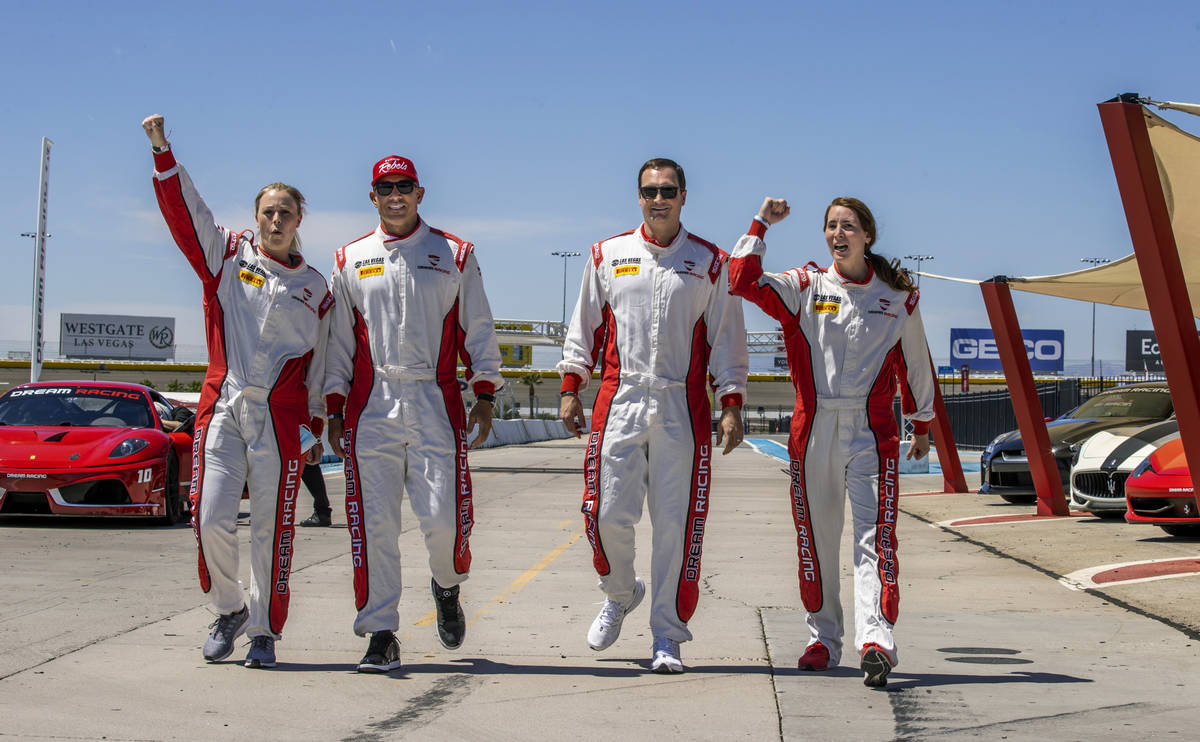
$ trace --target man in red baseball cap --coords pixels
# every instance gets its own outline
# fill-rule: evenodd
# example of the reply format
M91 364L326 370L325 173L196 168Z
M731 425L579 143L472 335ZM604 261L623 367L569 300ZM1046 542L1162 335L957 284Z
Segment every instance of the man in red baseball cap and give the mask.
M468 541L473 523L472 490L467 460L468 432L478 426L477 446L489 436L495 390L502 385L499 350L492 315L471 243L425 224L417 212L425 193L412 160L392 154L373 165L370 198L381 218L376 230L337 250L331 290L342 305L334 310L329 343L325 391L329 414L329 437L333 451L345 460L347 521L350 534L357 616L353 630L360 636L371 635L367 653L357 667L360 672L386 672L399 667L398 608L401 590L399 538L401 497L406 489L428 550L438 638L448 650L460 647L467 628L459 601L459 585L467 579L471 558ZM467 418L457 378L457 360L461 357L476 401Z

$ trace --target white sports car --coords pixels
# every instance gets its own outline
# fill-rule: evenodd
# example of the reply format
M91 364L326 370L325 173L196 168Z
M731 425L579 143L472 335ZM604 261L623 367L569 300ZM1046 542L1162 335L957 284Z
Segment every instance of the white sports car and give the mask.
M1170 439L1179 437L1177 420L1173 417L1167 420L1142 427L1124 427L1099 432L1085 441L1071 470L1071 506L1092 512L1101 517L1120 517L1126 512L1125 481L1131 472L1153 451Z

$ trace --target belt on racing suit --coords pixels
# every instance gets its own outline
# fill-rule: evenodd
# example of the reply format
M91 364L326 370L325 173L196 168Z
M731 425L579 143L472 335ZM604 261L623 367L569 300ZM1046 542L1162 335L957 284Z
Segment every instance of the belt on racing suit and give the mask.
M409 367L393 365L374 366L375 374L391 381L431 381L436 380L436 370L428 367Z
M817 395L817 410L867 410L868 398L864 396L849 397L827 396L823 396Z
M674 388L682 388L686 386L685 382L645 373L638 372L622 371L620 377L622 382L633 386L644 387L652 390L659 391Z

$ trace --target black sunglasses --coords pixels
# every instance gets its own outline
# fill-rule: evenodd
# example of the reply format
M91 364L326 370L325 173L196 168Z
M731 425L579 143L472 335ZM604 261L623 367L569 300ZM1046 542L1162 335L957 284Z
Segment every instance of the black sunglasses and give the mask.
M653 200L661 193L664 200L671 200L677 197L679 193L679 186L642 186L639 190L643 198L647 200Z
M403 181L391 182L386 181L375 184L374 191L381 196L386 196L390 194L394 187L400 194L407 194L412 192L417 185L411 180L401 180Z

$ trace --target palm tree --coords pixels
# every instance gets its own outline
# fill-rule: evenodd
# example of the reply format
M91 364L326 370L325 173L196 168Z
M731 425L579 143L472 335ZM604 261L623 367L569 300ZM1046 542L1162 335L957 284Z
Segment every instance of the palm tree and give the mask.
M540 374L536 372L531 372L521 376L521 383L525 384L528 388L529 400L529 417L532 419L535 415L535 388L543 382Z

